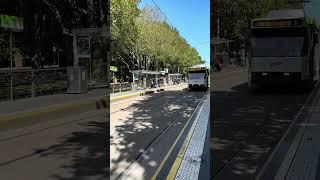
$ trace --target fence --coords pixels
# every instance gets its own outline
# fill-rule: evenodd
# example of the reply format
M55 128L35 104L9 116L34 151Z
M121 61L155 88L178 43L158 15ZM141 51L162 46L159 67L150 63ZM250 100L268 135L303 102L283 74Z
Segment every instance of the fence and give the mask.
M12 93L13 99L17 99L29 97L34 97L38 96L43 95L66 92L67 86L67 68L55 68L53 69L42 69L38 70L34 69L13 70L12 75L12 90L10 83L11 78L10 74L10 70L0 70L0 100L10 100L11 94Z
M110 87L112 91L112 93L115 93L128 91L134 90L133 89L132 83L127 82L124 82L122 83L112 83L111 82Z
M111 94L112 93L116 93L129 91L144 90L150 87L144 87L143 82L141 81L136 81L136 83L125 82L121 83L110 83ZM160 80L159 83L160 86L167 86L168 84L167 82L166 84L164 79L161 80L159 79ZM183 82L185 81L180 81Z

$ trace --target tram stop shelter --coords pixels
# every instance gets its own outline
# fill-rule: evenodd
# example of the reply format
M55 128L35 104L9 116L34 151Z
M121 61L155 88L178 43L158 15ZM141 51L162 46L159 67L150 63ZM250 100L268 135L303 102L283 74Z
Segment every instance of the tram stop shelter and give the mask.
M230 60L230 49L231 43L232 43L235 41L222 38L213 38L211 44L213 45L210 47L214 49L211 49L213 57L213 58L210 59L214 62L211 62L212 65L214 65L218 63L217 61L219 57L219 59L220 63L225 67L232 63Z
M163 76L163 72L158 71L140 70L133 70L131 71L132 75L133 83L133 88L134 90L141 89L145 89L151 87L153 83L161 84L160 83L160 78L162 74Z
M169 82L170 85L174 84L175 82L179 82L179 84L182 80L182 77L183 75L179 73L174 73L176 74L168 74Z

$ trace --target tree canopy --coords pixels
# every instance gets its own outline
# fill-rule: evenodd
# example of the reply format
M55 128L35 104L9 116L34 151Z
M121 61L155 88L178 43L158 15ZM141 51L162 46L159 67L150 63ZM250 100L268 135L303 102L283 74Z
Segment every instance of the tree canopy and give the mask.
M49 64L53 61L52 48L53 46L64 51L65 60L60 62L66 66L71 64L66 63L67 60L73 63L72 38L63 34L63 29L86 28L107 27L107 0L31 0L27 1L23 0L12 0L10 1L2 2L0 8L1 14L22 17L24 22L24 29L23 33L14 33L14 46L15 50L23 54L26 59L26 63L40 68L42 64ZM0 34L0 67L6 67L10 64L9 55L9 45L8 41L9 37L7 32L2 31Z
M219 1L214 1L213 6L213 14L219 18L220 30L220 36L225 38L235 40L237 44L244 43L248 40L249 29L252 19L261 17L267 15L268 12L272 10L283 9L293 9L302 8L301 3L290 3L286 0L236 0L238 1L230 0L221 0Z
M155 70L159 71L169 67L169 72L186 72L187 68L195 64L203 63L196 49L190 46L186 40L179 34L178 30L167 23L165 18L158 9L148 5L141 9L138 8L139 2L138 0L111 0L110 10L112 42L111 44L112 52L112 65L118 66L121 73L119 74L127 74L132 70L140 69Z

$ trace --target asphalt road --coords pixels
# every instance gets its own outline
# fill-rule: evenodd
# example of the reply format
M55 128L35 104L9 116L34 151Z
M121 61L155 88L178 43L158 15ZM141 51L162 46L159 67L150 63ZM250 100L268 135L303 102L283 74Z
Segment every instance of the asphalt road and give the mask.
M200 91L191 92L185 89L186 85L181 87L160 93L111 104L110 141L110 171L111 179L116 179L120 177L127 179L150 179L159 170L158 179L163 179L167 174L179 150L179 145L181 146L186 135L187 131L183 134L181 139L170 154L170 148L173 144L186 124L191 126L192 122L186 123L206 92ZM162 167L161 164L168 153L169 157Z
M106 138L108 138L108 121L106 121L106 109L101 109L65 116L58 119L42 119L41 121L21 127L13 126L8 129L1 129L0 134L0 179L7 180L19 180L24 179L41 180L45 179L60 180L75 180L106 179L108 176L108 169L106 165L109 156L106 152L107 147Z
M214 72L211 78L211 98L210 149L211 168L210 175L211 179L220 180L234 180L250 180L255 178L259 172L274 148L307 99L309 93L305 92L297 91L295 87L264 87L263 91L255 93L250 93L247 84L247 70L239 70L231 72Z

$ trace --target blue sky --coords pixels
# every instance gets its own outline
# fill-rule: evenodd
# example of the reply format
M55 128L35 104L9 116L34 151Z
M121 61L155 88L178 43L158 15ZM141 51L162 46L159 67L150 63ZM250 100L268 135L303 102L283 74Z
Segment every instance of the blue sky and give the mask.
M192 47L196 48L203 60L205 60L207 65L210 66L210 0L154 0L169 20L172 25L177 28L181 36L185 38ZM154 6L153 2L150 0L141 0L140 7L147 3Z

